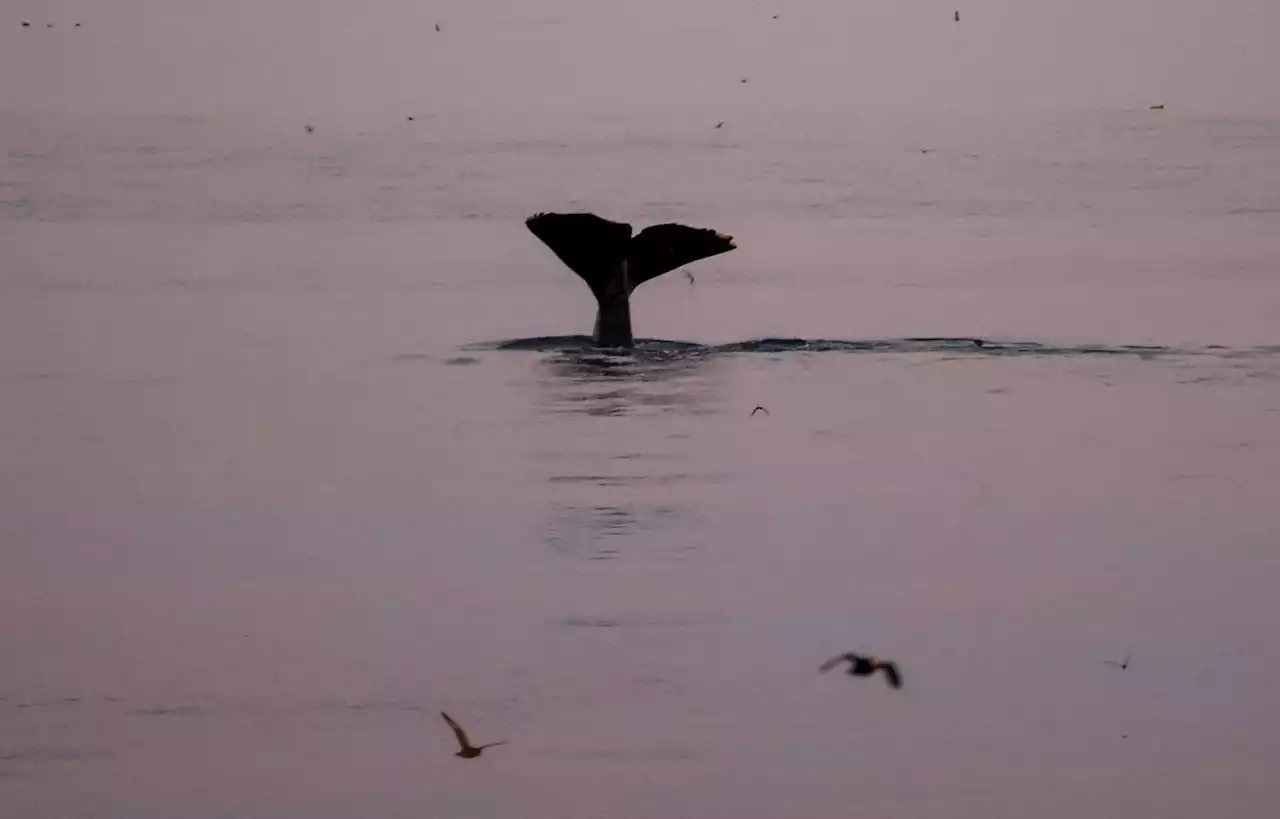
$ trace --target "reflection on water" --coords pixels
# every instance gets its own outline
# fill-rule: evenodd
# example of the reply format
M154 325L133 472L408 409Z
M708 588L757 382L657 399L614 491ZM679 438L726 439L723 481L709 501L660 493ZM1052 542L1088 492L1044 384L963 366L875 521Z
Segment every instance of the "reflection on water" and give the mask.
M661 486L685 482L695 477L687 473L670 473L658 475L636 474L612 475L574 475L552 476L548 479L550 483L580 483L601 486L616 486L621 487L646 485Z
M668 612L615 614L607 615L573 615L555 619L554 625L565 628L678 628L715 622L718 618L714 613L694 611L666 611Z
M189 717L210 716L214 710L207 706L188 704L180 704L168 706L154 706L136 709L134 713L140 716Z
M91 758L98 755L83 750L69 747L29 745L0 751L0 778L19 777L31 774L41 767L50 763L74 762Z
M671 464L681 455L659 451L636 452L635 442L617 422L605 420L604 435L591 438L591 447L583 450L575 437L567 437L565 451L542 451L540 460L556 464L545 479L555 496L547 508L542 540L558 556L591 561L612 560L628 554L677 558L693 548L674 533L687 526L692 516L685 485L718 481L721 476ZM568 413L608 419L652 415L681 419L715 414L720 388L714 374L714 360L698 345L674 343L647 343L628 351L600 350L583 337L569 337L558 342L543 338L522 349L546 349L549 353L536 365L537 382L551 415Z
M633 503L590 505L582 505L571 503L553 503L548 512L545 541L556 554L577 559L596 560L608 560L620 557L624 552L626 539L637 533L650 534L668 530L684 518L685 514L677 505L660 503L652 504ZM661 547L666 554L671 555L688 551L691 547L679 545L678 539Z
M556 412L580 413L595 416L623 415L645 410L691 415L707 413L710 395L704 371L708 359L697 346L674 343L648 344L631 351L612 351L578 346L575 338L566 347L541 347L553 353L540 363L545 377L540 380L550 396ZM539 349L534 346L515 349Z
M1185 346L1275 342L1274 123L1249 136L1251 125L1161 117L1158 130L1112 133L1136 118L1117 114L1006 129L1003 122L904 131L865 120L778 133L733 122L734 148L622 118L606 132L568 116L543 143L518 121L433 134L396 127L358 139L323 123L311 139L204 123L26 127L0 117L0 141L13 146L0 211L9 228L0 367L2 546L0 669L0 812L7 816L426 816L838 816L854 797L863 816L1163 816L1178 814L1266 815L1275 764L1273 594L1279 347ZM696 331L729 345L643 339L633 351L598 350L584 335L456 345L571 326L582 296L519 226L533 203L559 201L571 189L577 207L631 207L637 221L702 219L740 226L752 249L697 281L653 285L654 334ZM816 679L821 658L858 644L890 650L914 675L903 695ZM455 766L440 708L513 745L486 767ZM1134 642L1143 660L1118 676L1101 663ZM926 161L907 142L939 146ZM1189 650L1206 666L1183 675Z

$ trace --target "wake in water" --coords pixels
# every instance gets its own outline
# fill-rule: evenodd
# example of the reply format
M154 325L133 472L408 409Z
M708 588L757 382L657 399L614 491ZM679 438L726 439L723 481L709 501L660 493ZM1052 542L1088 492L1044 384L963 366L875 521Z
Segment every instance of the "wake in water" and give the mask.
M1071 344L964 337L911 337L857 340L835 339L767 338L712 345L661 339L637 339L632 349L598 347L588 335L534 337L467 344L462 349L469 351L523 351L539 353L539 383L546 387L549 410L594 415L625 415L640 411L672 412L693 415L721 412L714 390L707 390L701 376L705 365L720 357L763 353L780 362L797 353L908 355L934 356L939 360L1015 358L1165 361L1181 371L1195 358L1212 368L1211 376L1198 370L1178 376L1183 383L1222 379L1228 374L1242 378L1279 378L1276 362L1280 346L1227 347L1222 345L1178 346L1139 344ZM465 361L479 363L483 357L466 356Z
M880 353L960 353L990 356L1026 355L1041 356L1132 356L1143 357L1216 354L1221 356L1247 354L1260 355L1275 354L1278 350L1272 347L1241 350L1215 346L1196 348L1180 348L1158 345L1053 344L1029 341L992 340L972 337L912 337L857 340L782 338L765 338L715 345L660 339L636 339L634 349L599 348L588 335L568 336L546 336L462 345L464 350L517 350L541 352L590 352L605 356L630 357L652 355L662 357L685 355L703 356L717 354L807 352Z

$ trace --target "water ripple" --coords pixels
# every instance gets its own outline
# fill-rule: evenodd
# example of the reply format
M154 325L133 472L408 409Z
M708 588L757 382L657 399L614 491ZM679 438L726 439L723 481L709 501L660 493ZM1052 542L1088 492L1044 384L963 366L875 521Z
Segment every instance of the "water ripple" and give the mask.
M629 364L695 360L715 355L760 353L821 352L900 354L963 353L984 356L1035 356L1058 357L1093 356L1133 356L1141 358L1196 355L1237 356L1271 356L1280 354L1280 347L1273 345L1233 348L1216 345L1189 347L1143 344L1110 344L1098 343L1064 344L1019 340L1007 340L971 337L906 337L879 339L815 339L771 337L714 345L662 339L638 339L633 350L597 348L588 336L542 336L463 345L462 349L476 351L529 351L561 354L573 357L568 361L581 368L591 367L600 372L624 368Z

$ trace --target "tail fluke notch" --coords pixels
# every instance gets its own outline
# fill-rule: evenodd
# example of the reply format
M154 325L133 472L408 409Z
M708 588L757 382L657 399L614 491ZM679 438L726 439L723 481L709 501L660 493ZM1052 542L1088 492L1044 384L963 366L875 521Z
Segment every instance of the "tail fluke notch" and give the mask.
M610 347L632 347L634 342L631 329L629 300L632 290L641 283L695 261L736 249L732 237L715 231L668 223L649 227L633 237L630 224L614 222L589 213L539 213L526 219L526 226L589 286L598 303L597 318L593 338L598 345Z

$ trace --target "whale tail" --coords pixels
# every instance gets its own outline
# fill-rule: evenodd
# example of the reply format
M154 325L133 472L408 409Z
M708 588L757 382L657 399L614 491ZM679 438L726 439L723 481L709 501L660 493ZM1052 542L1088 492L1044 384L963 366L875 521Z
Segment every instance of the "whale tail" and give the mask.
M724 253L737 248L731 236L709 229L694 228L672 223L651 226L643 230L630 241L629 275L634 286L695 261Z
M529 230L542 241L574 272L585 281L596 297L599 307L594 338L601 346L633 346L630 324L629 297L636 286L689 263L736 249L732 237L709 229L694 228L672 223L650 226L634 236L630 225L611 221L589 213L539 213L525 220Z
M608 283L627 256L633 228L628 224L614 222L589 213L560 214L556 213L539 213L527 219L526 224L530 231L552 250L570 269L584 280L599 300L606 292Z

